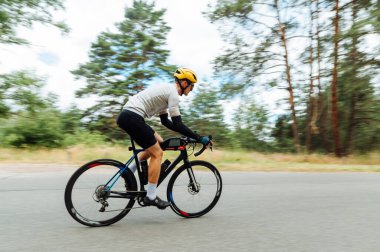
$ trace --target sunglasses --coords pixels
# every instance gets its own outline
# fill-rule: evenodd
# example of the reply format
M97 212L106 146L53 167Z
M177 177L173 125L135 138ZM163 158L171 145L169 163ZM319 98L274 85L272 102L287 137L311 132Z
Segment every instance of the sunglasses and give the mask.
M192 91L194 87L194 83L193 83L188 80L186 80L188 85L188 86L192 87L189 89Z

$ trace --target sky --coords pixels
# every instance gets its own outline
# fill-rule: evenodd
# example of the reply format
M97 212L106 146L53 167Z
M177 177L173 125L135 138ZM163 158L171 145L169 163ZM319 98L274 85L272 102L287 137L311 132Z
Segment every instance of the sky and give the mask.
M114 30L114 24L123 20L125 6L131 6L131 0L67 0L65 3L66 11L55 13L55 19L63 19L71 29L69 35L62 35L60 31L54 27L37 24L31 29L19 29L19 35L30 42L31 46L12 46L0 45L0 74L15 70L27 69L47 78L47 90L59 95L59 106L66 107L71 103L77 101L74 96L75 90L84 85L84 81L76 81L70 71L76 69L80 63L88 62L88 54L91 44L101 32L107 29ZM210 78L212 74L212 67L210 62L218 53L222 46L222 41L215 26L209 23L202 13L206 9L208 0L192 0L190 5L188 0L179 0L173 1L157 0L156 4L157 8L167 8L165 19L172 29L167 38L167 46L171 53L168 62L175 65L188 67L197 72L200 80Z
M30 46L0 45L0 74L16 70L28 70L46 78L47 85L44 90L45 93L51 92L58 95L58 106L65 109L74 103L82 109L94 104L91 99L75 99L75 91L85 85L84 80L75 80L70 71L77 69L80 64L88 61L88 54L91 44L101 32L108 29L115 30L115 23L121 22L124 18L125 7L131 6L131 0L65 0L65 11L53 13L56 20L64 20L71 30L68 34L64 35L55 27L37 24L31 29L22 28L18 30L18 34L30 42ZM177 0L173 1L161 0L156 0L156 6L167 10L164 18L168 24L172 28L167 37L167 47L171 53L167 63L193 69L198 75L199 82L215 82L212 78L212 60L221 53L224 45L216 25L211 24L202 13L207 10L207 4L217 0ZM238 106L237 99L223 104L227 118Z

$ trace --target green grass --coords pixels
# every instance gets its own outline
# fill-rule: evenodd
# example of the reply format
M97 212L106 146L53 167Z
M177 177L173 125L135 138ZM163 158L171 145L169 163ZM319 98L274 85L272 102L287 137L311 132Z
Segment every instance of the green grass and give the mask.
M222 171L279 171L326 172L345 171L368 172L380 172L380 152L376 152L364 155L355 155L343 158L336 158L332 156L319 154L306 155L282 154L266 154L254 152L219 150L212 152L208 150L204 154L197 158L191 155L190 160L199 159L206 160L212 163ZM76 146L65 149L0 149L0 163L46 163L67 164L80 165L91 160L101 158L108 158L125 161L132 155L127 147L115 146L89 147L81 146ZM174 159L178 152L169 151L165 153L164 158Z

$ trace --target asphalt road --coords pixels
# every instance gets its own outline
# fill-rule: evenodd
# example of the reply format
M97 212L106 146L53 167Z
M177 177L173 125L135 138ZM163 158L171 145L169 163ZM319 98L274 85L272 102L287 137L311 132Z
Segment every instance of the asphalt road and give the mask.
M66 183L73 171L73 167L59 166L54 167L33 165L31 170L25 164L13 168L9 165L1 164L0 169L0 251L266 251L334 251L363 251L367 252L380 251L380 174L362 173L258 173L223 172L223 191L220 201L212 211L203 217L195 219L183 219L169 209L161 211L152 207L134 210L119 222L108 227L98 228L91 228L83 226L71 219L64 206L63 194ZM164 197L164 187L159 194Z

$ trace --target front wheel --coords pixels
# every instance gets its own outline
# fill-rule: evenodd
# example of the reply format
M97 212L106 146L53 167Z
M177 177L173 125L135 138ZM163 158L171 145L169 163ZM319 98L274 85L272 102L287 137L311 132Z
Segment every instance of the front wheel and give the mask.
M169 181L167 189L167 196L173 211L182 217L191 218L199 217L207 213L215 206L219 199L222 191L222 180L220 174L216 168L216 167L209 163L204 161L190 161L190 168L184 165L177 169Z

